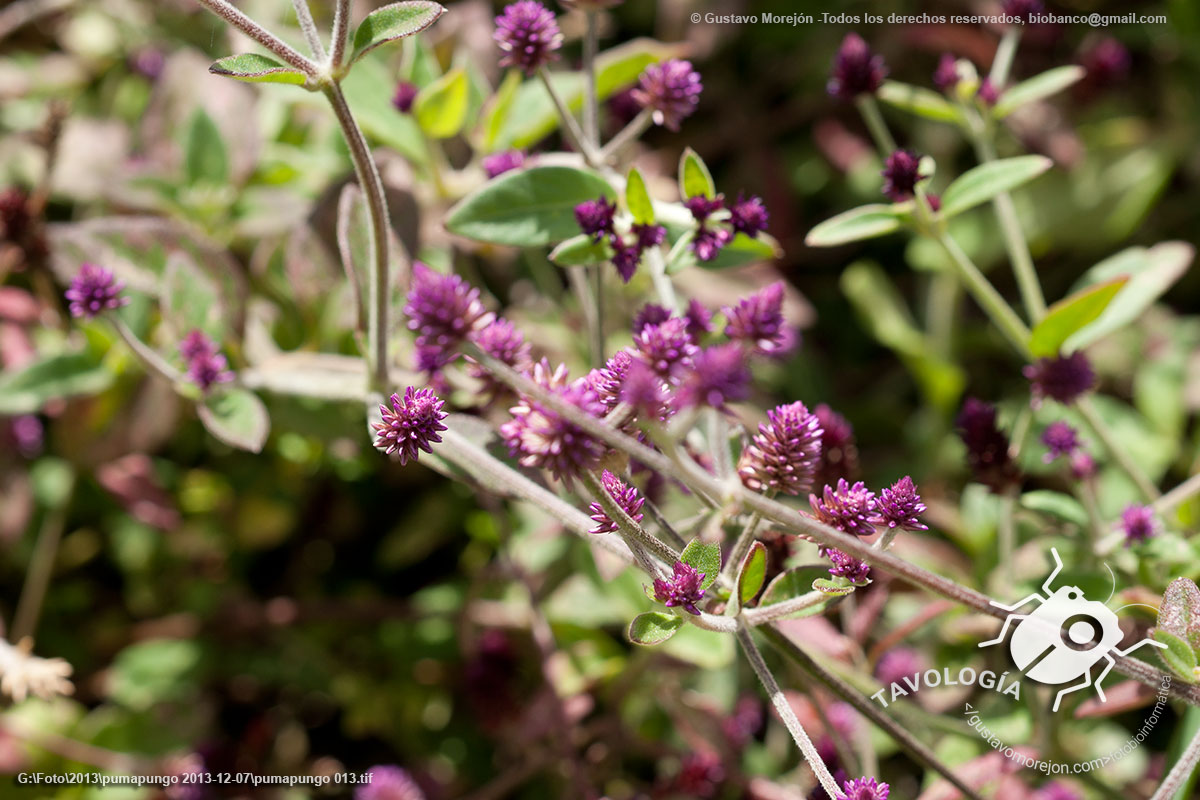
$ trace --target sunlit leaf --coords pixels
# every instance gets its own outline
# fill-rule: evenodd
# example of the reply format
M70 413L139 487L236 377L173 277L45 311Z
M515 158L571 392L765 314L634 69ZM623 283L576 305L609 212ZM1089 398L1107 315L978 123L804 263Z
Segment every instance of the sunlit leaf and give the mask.
M671 638L684 625L684 620L678 615L660 612L647 612L638 615L630 624L628 631L628 638L634 643L644 645L657 645Z
M738 596L741 603L746 604L754 598L762 587L765 580L767 561L766 547L760 542L755 541L741 566L737 581Z
M436 139L452 138L461 131L466 121L469 108L469 82L466 70L457 68L448 72L436 81L420 91L414 103L413 113L421 129L430 137Z
M440 4L426 0L407 0L379 8L369 14L362 22L354 33L352 52L349 61L354 62L364 54L381 45L416 34L432 25L446 10Z
M112 383L112 374L93 357L85 353L66 353L35 361L18 369L0 373L0 415L16 415L37 413L49 400L99 393Z
M689 147L684 150L680 160L679 171L679 183L681 195L687 199L697 197L714 198L716 193L715 185L707 166L697 153Z
M603 263L611 259L613 252L611 247L605 239L597 243L591 235L581 234L558 244L549 255L550 260L555 264L562 267L583 266L589 266Z
M1039 155L1028 155L994 161L982 164L969 170L951 183L941 197L942 204L941 213L943 217L948 218L988 201L1002 193L1009 192L1032 180L1049 169L1054 164L1050 159Z
M1054 68L1023 81L1003 91L992 110L993 117L1001 119L1023 106L1046 98L1066 89L1083 78L1086 70L1076 64Z
M887 204L869 204L849 210L816 225L806 237L805 242L809 247L828 247L881 236L894 232L900 228L902 219L899 212L894 206Z
M1030 339L1030 348L1035 358L1056 355L1071 335L1099 317L1129 280L1125 276L1087 288L1056 303L1049 308L1045 317L1033 328Z
M680 560L705 575L701 583L701 588L706 588L712 584L718 576L721 568L721 554L719 545L714 543L705 543L698 539L694 539L685 548L680 556Z
M214 74L245 82L302 85L307 81L306 75L299 70L258 54L249 53L225 57L211 64L208 70Z
M653 224L655 220L654 207L641 174L635 167L631 167L627 177L625 195L626 206L635 223L644 225Z
M942 95L928 89L894 81L885 81L877 92L877 97L885 103L925 118L937 121L959 123L963 121L963 113Z
M237 387L223 390L216 390L197 406L198 416L209 432L217 439L233 447L254 452L260 452L269 432L270 420L264 404L253 392Z

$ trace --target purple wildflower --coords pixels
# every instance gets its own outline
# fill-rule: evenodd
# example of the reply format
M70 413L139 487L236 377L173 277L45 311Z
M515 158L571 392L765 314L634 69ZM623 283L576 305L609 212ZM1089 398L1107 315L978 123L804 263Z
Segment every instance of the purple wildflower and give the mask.
M809 501L812 512L811 516L821 522L844 532L859 536L868 536L876 532L872 523L876 517L876 496L860 481L850 485L845 479L839 479L836 489L826 484L822 498L810 493Z
M722 309L728 321L724 333L732 340L737 341L763 354L776 355L785 351L789 340L782 312L784 293L783 281L778 281L739 301L736 306Z
M503 318L496 318L471 335L471 340L486 353L519 372L525 372L532 366L531 345L525 341L522 333L509 321ZM489 371L472 360L468 370L469 374L483 382L487 393L493 396L501 394L506 390L507 386L491 375Z
M631 232L635 235L636 245L639 255L646 250L661 245L666 235L666 228L660 225L635 223L631 227Z
M1032 392L1036 406L1043 398L1050 398L1064 404L1072 403L1079 397L1092 389L1095 383L1096 377L1086 356L1079 350L1070 355L1041 358L1023 369L1023 374L1030 380Z
M1081 481L1091 478L1096 473L1096 466L1094 458L1084 450L1078 449L1071 455L1069 464L1071 473L1074 478Z
M979 100L989 107L993 106L997 103L1002 92L1002 89L994 84L990 78L984 78L979 87L976 94Z
M901 683L904 678L911 678L927 669L924 657L916 650L905 647L896 647L888 650L882 655L876 665L874 672L877 679L886 687L894 683Z
M696 800L708 800L716 795L726 777L726 772L719 755L709 750L689 752L683 756L678 774L674 778L668 786L667 796L692 798Z
M397 86L393 95L392 102L394 108L401 113L406 114L410 113L413 107L416 98L419 92L419 88L413 83L408 81L401 81Z
M742 400L748 396L751 377L743 350L735 342L707 347L695 354L690 367L682 380L678 396L682 407L694 407L704 405L719 409L723 409L726 403Z
M606 197L602 196L596 200L582 202L574 208L574 215L582 232L592 237L594 241L599 242L604 236L614 234L614 218L616 207Z
M672 398L669 387L662 377L642 360L634 360L629 367L620 388L620 401L629 405L642 420L651 420L664 421L670 414Z
M890 487L882 490L876 504L877 516L874 522L890 529L901 528L907 530L928 530L928 527L920 522L919 517L927 508L922 501L915 485L910 476L904 476Z
M610 412L619 404L622 387L634 359L628 350L623 349L617 351L608 360L604 366L591 370L586 377L590 386L604 406L606 415Z
M739 194L738 200L730 207L730 224L735 232L745 233L747 236L754 237L759 233L766 230L769 216L767 211L760 198L756 196L745 198Z
M823 403L813 409L822 431L820 457L820 462L814 478L814 485L834 484L838 478L854 479L859 472L858 455L853 428L846 418Z
M1095 90L1109 86L1122 80L1128 76L1131 66L1131 58L1129 52L1122 43L1112 37L1104 37L1081 54L1079 61L1086 71L1085 81L1089 89Z
M723 228L712 228L702 225L695 233L690 246L697 259L702 262L712 261L732 238L731 232Z
M378 434L374 446L389 455L398 454L401 465L418 459L419 451L432 452L431 443L442 442L439 432L448 429L442 423L448 414L443 410L444 402L429 388L416 389L409 385L402 399L398 394L391 394L390 406L381 405L382 422L372 424Z
M879 783L874 777L862 777L855 780L844 782L843 789L846 800L888 800L890 792L890 786L886 783Z
M687 60L669 59L663 62L648 65L642 73L637 86L631 95L643 108L651 111L654 123L675 131L679 130L681 121L692 114L698 105L701 92L703 88L700 75Z
M602 473L601 480L603 487L622 509L637 523L644 519L641 511L644 501L637 488L626 484L606 469ZM612 533L618 531L618 524L608 516L600 502L591 502L589 509L592 513L590 518L598 524L588 532L594 534Z
M651 303L647 303L638 311L633 320L632 326L632 332L635 336L647 327L652 325L656 325L664 322L672 316L671 311L662 306Z
M968 397L956 421L960 436L966 447L968 464L977 481L988 486L999 493L1016 484L1019 478L1016 467L1010 457L1008 439L997 425L995 408L973 397Z
M861 94L872 94L877 91L889 72L881 56L875 55L864 40L855 33L850 33L844 38L834 59L831 77L827 85L828 94L843 100L852 100Z
M793 496L811 490L813 477L820 459L822 430L817 416L809 411L801 401L771 409L767 414L768 422L759 424L758 431L742 454L738 470L743 482L747 487L757 491L779 491Z
M845 579L853 584L863 584L867 579L871 569L866 563L839 550L830 548L825 553L833 565L829 570L831 575Z
M724 198L722 194L712 198L700 195L686 199L684 204L696 221L703 224L714 213L724 208Z
M496 30L493 37L505 54L500 61L501 66L513 66L521 68L527 75L532 75L542 66L558 56L554 53L561 47L563 39L554 14L536 0L520 0L505 7L502 13L495 18Z
M693 615L699 615L701 611L695 606L702 599L705 589L700 586L707 575L678 560L673 567L673 577L669 580L655 578L653 582L656 599L669 607L681 607Z
M474 331L490 322L491 316L481 303L479 290L456 275L441 275L420 262L413 262L411 287L404 310L408 320L408 328L415 332L419 368L434 372L453 359L455 348Z
M197 358L210 354L215 351L214 343L201 331L196 329L189 332L180 343L179 350L182 357L189 362Z
M1010 17L1014 17L1023 22L1029 22L1032 15L1043 13L1044 6L1041 0L1003 0L1003 10L1004 14Z
M1121 524L1126 540L1126 547L1130 546L1134 543L1147 540L1158 532L1158 525L1155 518L1153 509L1147 506L1135 505L1130 505L1121 513Z
M488 178L492 179L507 172L521 168L525 164L526 156L522 150L508 150L482 158L482 166Z
M11 438L16 449L23 457L32 458L38 455L42 451L44 443L44 427L39 417L35 415L30 414L14 417L11 421L10 428Z
M199 330L192 330L180 344L180 353L187 362L187 377L200 388L206 394L214 385L232 381L234 376L227 368L228 364L225 356L220 353L215 343Z
M404 769L393 765L378 765L371 767L368 771L370 781L361 785L355 788L354 800L425 800L425 795Z
M911 199L914 195L917 183L929 177L920 173L920 156L909 150L901 149L893 152L888 156L882 174L884 180L882 193L894 202L901 202Z
M933 75L933 82L938 89L945 93L950 93L959 82L959 76L957 66L957 60L951 53L943 53L940 57L937 67Z
M1062 456L1070 457L1080 446L1076 430L1067 423L1062 421L1054 421L1047 426L1040 438L1042 443L1048 448L1048 452L1042 457L1047 464Z
M698 343L712 330L711 319L711 312L697 300L693 298L690 302L684 316L687 322L687 329L694 342Z
M664 322L646 327L634 337L634 344L639 358L661 377L670 380L678 370L688 367L697 349L688 333L685 321L673 316Z
M612 263L624 283L628 283L632 278L640 262L641 252L636 245L625 244L619 237L613 235L611 242L613 249Z
M128 298L122 297L120 293L124 287L123 282L116 280L112 271L85 261L65 294L71 315L75 317L94 318L103 311L115 309L128 303Z

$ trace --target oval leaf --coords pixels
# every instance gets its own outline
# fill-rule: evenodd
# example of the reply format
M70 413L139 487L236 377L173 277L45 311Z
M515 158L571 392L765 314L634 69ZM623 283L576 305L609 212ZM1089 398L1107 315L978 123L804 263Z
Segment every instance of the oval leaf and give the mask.
M755 541L741 566L737 583L739 600L743 605L748 603L757 595L765 580L767 561L766 547L760 542Z
M834 597L846 595L854 591L854 586L842 578L831 579L827 578L818 578L812 582L812 589Z
M382 7L372 12L364 19L355 32L353 40L353 50L349 62L353 63L364 54L381 45L416 34L433 24L446 10L440 4L426 0L409 0Z
M644 225L653 224L655 220L653 205L641 173L635 167L631 167L627 178L625 194L626 206L635 223Z
M1019 83L1004 91L993 108L992 113L996 119L1001 119L1023 106L1043 99L1064 90L1083 78L1086 72L1082 67L1075 65L1054 68Z
M810 565L787 570L774 578L767 587L758 604L760 608L776 604L808 594L813 591L813 581L829 575L828 567ZM830 597L819 601L786 617L792 619L821 614L834 598Z
M896 231L901 227L901 218L899 212L890 204L869 204L846 211L815 226L806 237L805 243L812 247L828 247L880 236Z
M1159 629L1164 630L1186 641L1194 652L1200 653L1200 589L1192 580L1185 578L1177 578L1168 585L1159 609L1157 625Z
M1160 628L1154 631L1154 639L1166 647L1158 648L1159 656L1173 673L1189 683L1195 683L1197 679L1197 662L1195 654L1187 642L1172 633Z
M48 400L95 393L105 390L111 383L114 376L94 358L85 353L65 353L31 363L19 369L0 373L0 415L18 415L37 413Z
M447 73L436 81L420 91L414 104L413 113L421 129L430 137L436 139L452 138L461 131L466 121L469 108L469 81L466 71L461 68L456 68Z
M589 235L581 234L560 243L551 251L549 258L555 264L562 267L587 266L601 264L611 259L613 254L612 249L608 242L604 240L597 242Z
M217 439L233 447L254 452L260 452L269 432L270 422L267 410L257 395L245 389L232 388L209 396L197 408L198 416L208 431Z
M678 615L656 612L648 612L637 615L631 623L628 629L628 637L632 643L649 646L656 645L668 640L683 626L684 622Z
M894 81L884 81L876 94L881 101L919 116L936 121L958 123L963 121L962 112L940 94L924 88Z
M248 53L224 57L213 63L209 68L210 73L245 82L258 83L274 83L298 85L304 85L307 79L304 73L294 68L258 54Z
M1056 355L1070 336L1097 318L1104 310L1128 281L1128 277L1122 277L1111 281L1088 288L1056 303L1049 308L1047 314L1033 329L1030 339L1030 348L1036 358Z
M509 172L485 184L457 204L450 212L445 225L453 233L480 241L527 247L538 247L571 238L580 232L574 213L575 205L603 196L615 201L615 193L605 180L593 172L564 166L536 166L525 170Z
M981 204L1004 192L1008 192L1024 184L1048 170L1054 163L1048 158L1037 155L1029 155L989 162L971 169L952 182L942 196L942 217L948 218Z
M716 192L714 183L709 170L697 153L689 147L684 150L681 157L679 169L679 183L682 196L686 199L698 196L713 198Z
M698 539L694 539L685 548L679 557L682 562L692 567L705 576L701 583L701 588L705 589L715 581L719 574L721 567L721 556L719 544L707 544Z

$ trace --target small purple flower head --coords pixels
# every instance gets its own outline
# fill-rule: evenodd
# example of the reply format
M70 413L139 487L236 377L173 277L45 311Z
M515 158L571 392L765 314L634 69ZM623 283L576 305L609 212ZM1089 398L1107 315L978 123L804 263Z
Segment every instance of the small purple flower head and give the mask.
M1044 12L1044 6L1041 0L1003 0L1003 11L1005 15L1016 18L1024 22L1029 22L1032 15Z
M680 370L688 367L697 349L687 331L686 321L673 316L660 324L647 326L633 338L638 358L648 365L654 372L664 379L669 380Z
M902 682L904 678L911 678L927 668L925 659L918 651L905 647L895 647L886 651L880 658L875 667L874 674L879 681L886 686Z
M719 409L723 409L726 403L742 400L748 396L751 377L744 351L736 343L727 343L706 348L696 353L689 368L682 380L679 392L679 399L681 407L695 407L704 405Z
M664 322L672 316L671 311L662 306L651 303L647 303L638 311L633 320L632 327L632 332L635 336L644 330L646 327Z
M116 280L112 271L85 261L64 296L69 302L69 310L72 316L92 319L104 311L118 308L128 303L128 298L122 297L120 293L124 287L123 282Z
M825 551L833 566L829 570L831 575L845 579L854 584L863 584L867 579L871 569L866 563L839 550L830 548Z
M617 350L608 360L604 366L592 370L586 375L586 380L605 408L605 416L619 405L622 387L634 359L628 349Z
M920 174L920 156L909 150L901 149L893 152L887 157L882 174L884 181L882 193L894 202L901 202L911 199L914 195L917 183L929 177Z
M767 415L768 421L759 425L758 432L741 456L738 472L747 487L757 491L777 491L794 496L811 490L814 473L820 460L822 430L817 416L809 411L801 401L773 408Z
M900 528L907 530L928 530L928 527L920 522L919 517L926 510L926 506L922 501L915 485L910 476L904 476L890 487L881 491L877 503L877 517L875 522L889 529Z
M144 47L130 55L128 62L130 69L135 73L151 81L157 80L161 75L166 62L165 54L161 49L154 47Z
M990 78L984 78L979 87L976 95L981 102L990 107L997 103L1002 92L1002 89L994 84Z
M1082 449L1078 449L1070 456L1070 470L1073 477L1077 480L1081 481L1089 479L1095 475L1096 469L1095 460L1089 453Z
M654 123L675 131L679 130L680 122L694 112L699 102L699 97L703 88L700 75L687 60L669 59L663 62L648 65L639 78L638 86L633 90L632 97L645 109L650 109Z
M635 223L631 227L631 232L635 235L636 245L639 255L646 250L661 245L666 235L666 228L660 225Z
M725 207L723 194L710 198L700 195L696 195L686 200L684 204L696 221L703 224L711 215Z
M481 164L488 178L492 179L507 172L521 168L526 163L526 157L523 151L514 149L493 154L483 158Z
M439 432L448 429L441 423L448 415L443 409L444 403L430 388L416 389L410 385L406 390L403 399L397 394L391 394L390 405L381 405L382 422L372 424L378 434L374 446L389 455L398 454L401 464L417 460L420 451L432 453L431 443L442 442Z
M532 365L531 346L524 338L522 333L509 321L503 318L496 318L470 336L471 340L489 355L495 358L519 372L526 372ZM501 394L506 390L506 385L494 378L489 371L472 361L468 371L470 375L484 382L486 392L494 396Z
M1023 370L1025 377L1030 380L1035 406L1042 398L1050 398L1064 404L1070 404L1094 387L1096 377L1086 356L1079 350L1070 355L1041 358L1031 365L1027 365Z
M731 339L766 355L776 355L786 350L789 339L782 312L784 293L783 281L778 281L739 301L736 306L722 309L728 321L724 333Z
M1054 421L1047 426L1040 438L1042 443L1048 448L1048 452L1044 455L1043 459L1047 464L1062 456L1070 457L1080 446L1076 430L1067 423L1062 421Z
M834 59L831 77L827 85L828 94L843 100L852 100L861 94L874 94L879 88L889 72L881 56L874 54L864 40L855 33L850 33L844 39Z
M628 283L635 273L641 258L641 252L636 245L628 245L615 236L612 239L613 252L612 263L624 283Z
M957 60L951 53L943 53L940 58L936 69L933 75L933 82L938 89L945 93L951 92L960 80L957 67Z
M425 795L404 769L393 765L377 765L367 770L371 780L355 788L354 800L425 800Z
M604 236L613 234L614 230L613 226L616 207L606 197L602 196L596 200L582 202L574 208L574 214L578 224L583 233L592 236L594 241L599 242Z
M640 419L663 421L670 415L672 399L669 387L662 377L642 360L634 360L629 366L620 388L620 401L629 405Z
M602 472L601 481L604 488L623 510L636 522L640 522L643 517L641 510L644 503L644 499L635 487L626 484L607 469ZM618 531L618 524L609 517L599 502L591 502L589 509L592 513L590 518L598 524L588 532L594 534L612 533Z
M693 615L699 615L701 611L695 606L702 598L705 591L701 586L705 578L705 573L700 573L689 565L677 560L674 566L672 579L666 580L656 577L653 582L656 599L669 607L681 607Z
M584 430L552 410L529 398L522 398L519 404L511 409L514 418L501 426L500 433L512 457L517 458L521 465L546 469L557 479L570 486L574 477L582 470L594 468L607 451L604 444L588 435ZM568 384L565 364L553 370L544 358L533 367L532 379L544 388L557 394L564 402L597 419L604 418L606 407L586 377Z
M179 350L182 357L188 362L215 352L215 346L211 339L200 330L196 329L189 332L180 343Z
M812 512L811 516L821 522L844 532L859 536L868 536L876 532L872 522L876 517L876 496L860 481L851 485L845 479L839 479L836 489L828 485L824 486L823 497L809 494L809 501Z
M36 415L29 414L15 417L11 420L10 430L12 442L18 452L26 458L33 458L41 453L44 443L44 428L40 418ZM0 437L2 443L4 437Z
M874 777L862 777L855 780L844 782L843 789L846 800L888 800L890 789L889 784L878 782Z
M1083 796L1078 791L1059 781L1051 781L1035 791L1033 796L1033 800L1083 800Z
M1009 454L1009 440L996 424L996 408L970 396L966 401L956 421L960 437L966 447L968 464L974 475L975 480L988 486L999 493L1016 484L1019 478L1016 467Z
M206 394L214 385L232 381L234 376L227 368L228 364L225 356L220 353L215 343L199 330L192 330L179 345L181 354L187 362L187 377L200 388Z
M502 13L495 18L496 30L493 37L505 54L500 61L501 66L513 66L521 68L527 75L533 75L541 66L558 57L555 52L561 47L563 39L554 14L536 0L520 0L505 7Z
M408 328L415 332L419 367L434 372L453 359L455 348L476 330L489 322L491 317L482 304L479 290L456 275L441 275L420 262L413 262L411 287L404 310L408 320Z
M1121 524L1126 540L1126 547L1130 546L1134 543L1147 540L1158 532L1158 525L1155 518L1153 509L1147 506L1131 505L1122 512L1121 519Z
M730 224L735 232L745 233L747 236L754 237L759 233L766 230L769 216L767 211L760 198L756 196L745 198L739 194L738 200L730 207Z
M690 302L684 316L687 322L687 329L694 342L699 343L705 335L711 332L712 328L711 320L712 316L710 311L701 303L693 298Z
M392 102L394 108L401 113L406 114L410 113L413 107L416 98L419 92L419 88L413 83L409 81L401 81L397 86L393 95Z
M1131 66L1131 58L1129 52L1122 43L1112 37L1104 37L1081 54L1080 61L1086 72L1085 80L1089 88L1093 90L1107 87L1124 79L1128 76Z
M820 486L835 483L838 478L853 480L859 473L858 455L853 428L846 418L822 402L813 410L822 431L821 440L820 462L814 478L814 485Z
M712 228L702 225L694 234L690 247L697 259L702 262L712 261L732 238L732 233L726 228Z

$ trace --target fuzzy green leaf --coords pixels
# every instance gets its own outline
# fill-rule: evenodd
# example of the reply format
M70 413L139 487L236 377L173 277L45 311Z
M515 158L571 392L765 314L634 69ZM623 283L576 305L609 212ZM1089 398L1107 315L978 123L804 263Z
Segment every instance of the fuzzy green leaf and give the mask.
M375 10L365 18L354 33L352 53L349 60L352 63L369 51L384 44L416 34L432 25L447 10L437 3L426 0L409 0L405 2L398 2Z
M774 578L763 593L757 605L761 608L812 593L814 580L829 577L828 567L811 565L789 569ZM827 597L818 601L813 605L789 615L789 619L816 615L823 612L834 598Z
M1200 591L1195 582L1187 578L1177 578L1168 585L1159 609L1157 625L1160 630L1164 630L1186 641L1195 653L1200 654Z
M627 178L625 196L626 206L635 223L645 225L654 224L655 216L652 201L647 190L645 182L641 174L635 167L631 167Z
M254 452L260 452L266 440L270 427L270 420L264 404L253 392L237 387L221 391L216 391L197 406L198 415L202 423L215 438L233 447Z
M468 76L464 69L457 68L450 71L418 93L413 108L413 114L419 126L432 139L444 139L454 137L461 131L467 119L469 108L469 92L470 86Z
M710 198L715 197L716 189L710 172L706 165L697 153L689 147L684 150L681 158L679 168L679 185L682 196L687 199L699 196Z
M685 548L679 557L682 562L692 567L705 576L701 583L701 589L708 588L717 578L721 568L721 552L718 544L707 544L698 539L694 539Z
M37 413L49 400L97 393L107 388L112 383L112 374L93 357L85 353L65 353L30 363L22 368L0 373L0 414L8 416Z
M244 82L259 83L274 83L296 85L304 85L308 79L304 73L294 68L258 54L249 53L224 57L208 67L211 73Z
M850 593L854 591L854 586L846 580L842 578L836 578L832 579L824 578L818 578L812 582L812 589L833 596L842 596Z
M591 235L581 234L558 244L551 252L548 258L559 267L586 266L601 264L611 259L613 254L611 246L604 240L596 242Z
M1159 656L1173 673L1188 683L1197 683L1197 661L1196 656L1190 645L1183 639L1165 629L1159 628L1154 631L1154 639L1167 647L1157 649Z
M809 247L829 247L885 235L898 230L901 226L901 214L894 206L887 204L869 204L849 210L816 225L807 236L805 242Z
M647 612L638 615L630 624L628 630L628 637L632 643L651 646L663 643L675 635L684 624L684 620L677 615L659 612Z
M885 81L878 90L877 97L883 102L927 119L944 122L959 123L963 121L963 116L961 111L940 94L924 88L894 81Z
M1008 192L1030 181L1048 170L1054 164L1050 159L1039 155L1028 155L989 162L972 168L951 183L941 197L942 204L941 213L944 218L949 218L990 200L1002 193Z
M1053 95L1073 85L1084 77L1085 71L1082 67L1075 65L1054 68L1019 83L1005 90L1000 96L992 111L994 118L1002 119L1021 107Z
M757 595L765 580L767 564L766 547L760 542L755 541L740 568L737 584L739 600L743 605L750 602Z
M1046 315L1033 329L1030 339L1030 348L1036 358L1056 355L1071 335L1099 317L1129 280L1128 275L1098 285L1093 286L1059 301L1049 308Z

